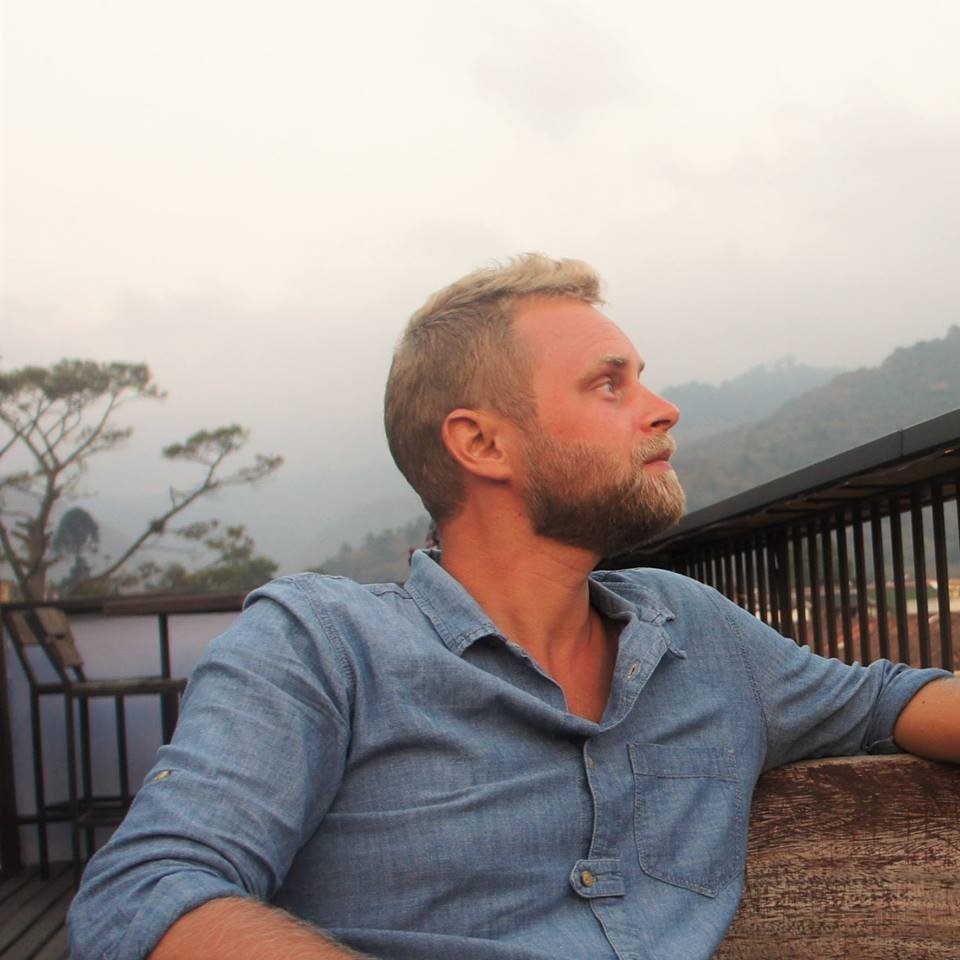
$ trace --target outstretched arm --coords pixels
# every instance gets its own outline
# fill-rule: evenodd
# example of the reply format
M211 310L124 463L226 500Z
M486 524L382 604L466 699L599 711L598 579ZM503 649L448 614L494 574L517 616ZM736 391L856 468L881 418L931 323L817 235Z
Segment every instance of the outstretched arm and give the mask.
M960 678L945 677L931 682L920 689L901 712L894 729L894 741L904 750L933 760L960 763Z
M277 909L255 901L241 898L222 898L209 901L183 916L167 931L151 954L149 960L195 960L198 956L210 960L364 960L365 956L331 940L314 928Z

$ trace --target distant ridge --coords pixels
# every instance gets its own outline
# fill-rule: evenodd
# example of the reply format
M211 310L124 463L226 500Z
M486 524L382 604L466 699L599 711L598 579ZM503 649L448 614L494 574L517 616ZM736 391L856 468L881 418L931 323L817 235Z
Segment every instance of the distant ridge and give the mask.
M960 407L960 326L953 325L944 337L897 349L878 366L840 374L827 383L790 400L759 421L724 430L680 448L673 462L687 492L689 509L698 508L909 425Z
M660 393L680 408L681 418L673 433L681 448L722 431L754 421L791 399L829 382L844 371L839 367L816 367L797 362L793 357L784 357L772 363L756 366L733 378L716 385L696 381L664 388Z

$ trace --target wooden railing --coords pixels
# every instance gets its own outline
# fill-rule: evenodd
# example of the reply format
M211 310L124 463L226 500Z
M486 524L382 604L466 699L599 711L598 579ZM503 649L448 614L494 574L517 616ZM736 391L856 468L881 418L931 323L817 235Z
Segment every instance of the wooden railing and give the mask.
M771 772L762 777L755 792L750 827L745 893L733 925L717 953L716 960L953 960L960 955L960 768L904 755L804 761Z

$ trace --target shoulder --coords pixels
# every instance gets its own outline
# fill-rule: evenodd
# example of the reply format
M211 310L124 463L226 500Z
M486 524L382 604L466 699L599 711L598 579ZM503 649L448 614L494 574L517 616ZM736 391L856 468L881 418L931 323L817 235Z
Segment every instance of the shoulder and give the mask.
M257 588L246 597L242 612L230 626L209 644L195 666L194 679L223 675L266 684L288 691L298 691L300 699L316 700L316 688L322 687L328 700L347 703L361 664L371 660L390 623L397 621L396 607L405 603L403 589L395 584L362 585L346 578L307 573L280 577Z
M388 596L403 591L396 584L362 585L346 578L304 573L277 578L252 591L245 599L242 613L226 631L214 640L207 653L220 656L235 654L276 657L285 654L295 658L313 660L327 650L342 661L344 638L352 638L384 618L383 609L389 602Z
M409 593L397 583L363 584L343 577L309 573L303 573L278 578L253 591L246 599L241 622L248 619L258 627L280 632L310 646L332 646L340 651L341 655L379 645L417 619L414 602Z
M712 588L683 575L657 568L628 568L626 569L596 571L591 576L609 590L628 599L645 598L654 603L667 608L674 613L679 613L678 607L687 608L690 603L714 608L717 600L727 601Z
M270 601L269 605L281 608L292 614L307 618L314 618L332 629L338 623L363 622L390 614L391 610L407 607L412 599L404 587L396 583L362 584L345 577L313 573L301 573L275 579L251 592L243 603L245 612L261 604L263 600Z
M635 605L641 619L652 619L667 623L688 645L703 642L714 645L721 641L741 642L745 639L757 639L765 635L780 636L753 615L711 587L687 576L656 568L634 568L611 571L600 571L591 575L607 589Z
M317 606L347 608L352 607L374 607L383 603L385 597L395 596L403 597L407 594L397 583L371 584L362 584L342 576L306 572L280 577L250 592L244 603L245 610L260 600L269 599L282 606L294 609L302 606L313 607Z

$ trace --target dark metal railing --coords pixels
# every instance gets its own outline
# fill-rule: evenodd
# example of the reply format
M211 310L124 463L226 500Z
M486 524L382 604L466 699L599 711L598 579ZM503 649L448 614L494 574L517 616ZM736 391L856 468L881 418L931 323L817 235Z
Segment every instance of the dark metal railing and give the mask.
M148 595L124 597L105 597L50 601L43 604L59 607L71 617L95 615L111 617L156 617L161 675L170 677L170 640L169 617L173 615L236 612L241 609L244 593L229 593L194 595ZM5 639L0 633L0 877L15 873L21 866L19 827L36 822L36 815L17 814L13 756L13 740L6 682ZM2 606L23 609L32 605L22 603L7 603Z
M675 570L710 584L784 634L826 656L868 662L881 656L917 665L957 670L960 660L960 414L959 410L882 438L687 516L673 532L609 566L648 565Z
M711 585L782 632L822 654L866 662L881 657L956 670L960 660L960 416L960 410L895 433L688 515L672 533L607 566L658 566L684 573ZM58 603L71 615L89 614L157 616L162 663L169 669L168 615L239 610L242 594L208 596L113 598ZM12 738L4 697L3 650L0 643L0 867L20 862L11 760Z

